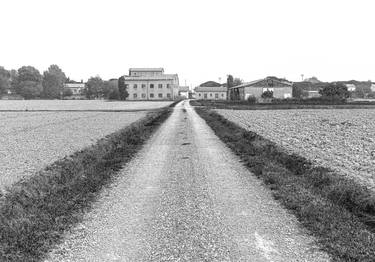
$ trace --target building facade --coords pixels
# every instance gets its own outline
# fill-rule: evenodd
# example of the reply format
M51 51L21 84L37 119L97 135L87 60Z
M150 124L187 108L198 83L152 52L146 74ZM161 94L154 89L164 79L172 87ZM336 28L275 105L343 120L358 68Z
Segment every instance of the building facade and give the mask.
M129 75L124 76L124 80L126 88L129 94L127 100L173 100L179 97L179 80L177 74L164 74L164 68L129 68Z
M209 100L227 100L227 88L222 86L218 87L204 87L200 86L195 88L195 97L196 99Z
M73 96L78 96L83 95L83 94L85 87L85 83L81 82L82 83L66 83L64 84L64 88L65 90L69 89L72 93Z
M250 97L261 98L262 94L266 91L273 91L273 97L280 99L292 98L292 94L293 90L291 82L278 79L274 77L267 77L267 78L254 81L246 83L230 88L229 92L232 100L246 100Z

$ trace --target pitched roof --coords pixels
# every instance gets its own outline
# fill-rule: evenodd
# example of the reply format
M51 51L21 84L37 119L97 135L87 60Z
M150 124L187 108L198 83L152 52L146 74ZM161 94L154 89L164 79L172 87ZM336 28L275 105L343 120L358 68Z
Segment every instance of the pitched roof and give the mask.
M195 88L195 92L226 92L227 90L227 88L222 86L211 87L199 86Z
M266 80L272 79L272 81L282 83L282 84L292 86L292 83L286 80L278 79L277 79L274 77L266 77L266 78L255 80L250 82L246 82L242 84L237 86L231 87L231 89L236 88L248 87L252 86L256 86L256 84L263 81L268 81ZM277 87L276 85L275 87Z
M144 72L164 72L164 69L162 68L130 68L129 71Z
M218 87L222 86L222 85L214 81L208 81L203 83L199 86L202 87Z

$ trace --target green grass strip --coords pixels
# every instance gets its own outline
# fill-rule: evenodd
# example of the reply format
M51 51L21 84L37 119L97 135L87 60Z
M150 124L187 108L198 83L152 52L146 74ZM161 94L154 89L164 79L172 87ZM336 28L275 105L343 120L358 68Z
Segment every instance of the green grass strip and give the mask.
M375 261L375 198L373 192L352 180L339 175L331 170L325 168L313 166L311 162L300 156L287 153L274 143L250 131L245 130L214 111L204 108L194 108L197 112L207 123L221 140L235 153L240 157L245 166L265 183L272 192L274 197L295 215L298 219L317 239L321 247L332 256L333 261Z
M171 112L172 108L165 108L156 112L150 113L144 118L123 129L100 140L94 145L56 162L44 170L27 179L20 181L9 188L5 194L0 197L0 261L41 261L48 251L61 241L63 233L81 221L85 212L89 210L91 204L99 194L103 186L107 185L115 178L119 171L141 148L144 143L163 122L167 119Z

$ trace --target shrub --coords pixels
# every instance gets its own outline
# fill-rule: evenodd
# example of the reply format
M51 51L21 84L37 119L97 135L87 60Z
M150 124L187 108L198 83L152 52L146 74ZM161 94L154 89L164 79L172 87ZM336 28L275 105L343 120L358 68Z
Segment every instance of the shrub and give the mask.
M261 96L261 97L266 99L267 98L273 98L273 91L266 90L268 91L263 92Z
M250 96L247 98L247 102L250 104L255 104L257 101L256 97L252 96Z

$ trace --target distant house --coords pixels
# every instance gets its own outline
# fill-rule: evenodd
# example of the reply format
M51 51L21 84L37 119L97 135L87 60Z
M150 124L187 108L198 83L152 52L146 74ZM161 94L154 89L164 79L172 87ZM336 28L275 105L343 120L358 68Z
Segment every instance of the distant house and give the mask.
M179 86L179 96L182 97L189 98L189 87L187 86Z
M246 100L250 97L261 98L262 94L266 91L273 91L273 97L276 98L283 99L292 97L292 83L286 80L273 77L268 77L263 79L262 79L244 83L240 85L230 88L229 92L232 100Z
M353 92L356 91L356 85L354 84L345 84L345 85L347 88L349 92Z
M227 88L216 82L212 81L208 81L195 88L195 98L197 99L210 100L226 100L227 98Z
M124 76L124 83L128 93L129 93L128 100L174 100L178 98L179 79L177 74L165 74L163 68L129 68L129 74Z
M82 96L85 88L85 83L81 82L72 82L70 83L65 83L64 86L64 90L70 90L72 92L72 96L77 96L75 97Z

